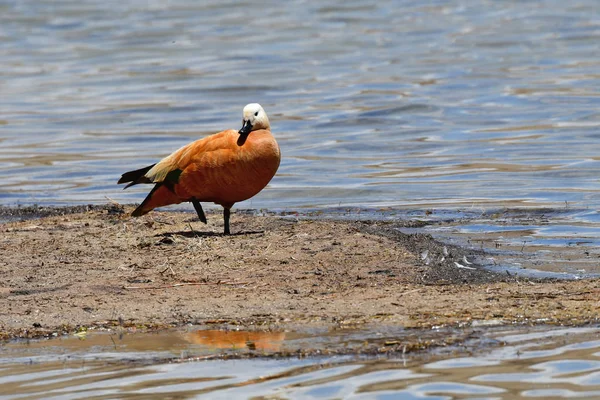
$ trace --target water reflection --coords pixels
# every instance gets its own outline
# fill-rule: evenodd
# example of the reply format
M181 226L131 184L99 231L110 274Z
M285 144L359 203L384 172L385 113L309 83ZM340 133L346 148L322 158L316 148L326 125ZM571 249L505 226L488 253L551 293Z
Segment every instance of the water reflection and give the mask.
M221 330L198 330L198 331L186 334L185 338L191 343L202 345L210 348L235 350L238 349L246 349L272 352L279 351L285 338L285 332L251 331Z
M53 348L54 360L28 362L26 358L3 359L0 365L0 395L2 399L23 398L82 398L143 396L147 398L248 398L259 397L299 399L313 398L424 399L493 398L563 397L596 398L600 392L600 329L596 327L557 329L539 328L483 330L481 339L461 347L423 355L407 355L403 358L357 359L342 357L307 359L210 361L173 363L151 365L108 362L111 358L89 358L66 357L70 352L60 346ZM240 343L249 337L247 332L207 331L184 334L195 344L226 348L226 343ZM281 333L266 333L255 337L254 342L284 340ZM181 342L172 343L171 353L181 349ZM87 342L88 351L94 351L95 342ZM136 336L138 341L145 342L148 336ZM157 341L158 348L166 348ZM497 343L491 349L488 343ZM132 353L124 353L128 359Z

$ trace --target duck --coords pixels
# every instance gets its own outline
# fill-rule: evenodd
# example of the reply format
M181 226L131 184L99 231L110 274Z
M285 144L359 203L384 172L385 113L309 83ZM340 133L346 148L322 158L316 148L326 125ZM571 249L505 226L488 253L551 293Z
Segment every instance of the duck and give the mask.
M230 221L231 209L234 204L251 198L263 190L276 174L281 160L280 147L272 134L268 117L262 106L257 103L250 103L243 108L242 128L238 130L228 129L197 140L182 147L154 164L122 174L117 184L129 183L123 189L139 184L155 184L144 200L132 213L132 217L138 217L146 214L156 208L186 202L192 203L200 221L206 224L207 220L201 202L210 202L223 206L224 234L230 235Z

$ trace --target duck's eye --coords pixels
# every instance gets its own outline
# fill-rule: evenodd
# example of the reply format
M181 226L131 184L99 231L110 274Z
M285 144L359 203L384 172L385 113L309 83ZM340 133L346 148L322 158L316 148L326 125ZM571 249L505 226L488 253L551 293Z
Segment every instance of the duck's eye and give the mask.
M258 116L259 112L258 111L254 113L254 116Z

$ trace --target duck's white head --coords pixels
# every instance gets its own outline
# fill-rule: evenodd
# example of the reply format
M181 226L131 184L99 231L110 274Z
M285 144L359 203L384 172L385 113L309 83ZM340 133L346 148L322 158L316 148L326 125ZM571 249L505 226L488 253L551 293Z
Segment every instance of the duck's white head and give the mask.
M255 130L264 129L270 129L270 124L266 113L260 104L256 103L250 103L244 107L243 112L243 125L239 132L240 135L245 135Z

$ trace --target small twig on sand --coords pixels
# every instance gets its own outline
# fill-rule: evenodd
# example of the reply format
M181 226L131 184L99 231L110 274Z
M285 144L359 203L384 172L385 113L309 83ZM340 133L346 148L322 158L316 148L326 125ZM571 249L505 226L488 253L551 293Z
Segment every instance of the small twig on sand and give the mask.
M192 233L197 237L198 237L198 235L194 229L193 228L191 224L192 223L188 223L188 225Z
M422 289L419 288L418 289L410 290L399 294L399 296L401 296L412 293L418 292Z
M122 205L116 201L109 197L105 195L104 197L111 203L114 205L121 207L122 207Z
M159 272L161 273L159 274L164 274L166 271L170 269L170 270L172 274L172 275L176 275L174 271L170 265L168 266L163 270Z
M271 246L272 243L269 243L263 252L263 255L267 253L267 252Z
M150 220L154 223L158 223L166 225L174 225L174 223L173 222L160 219L159 219L158 220L156 216L152 216L148 219ZM158 217L159 218L160 218L160 216Z
M174 284L170 285L156 286L128 286L122 287L125 289L163 289L184 286L189 286L212 285L246 285L251 282L236 282L218 281L216 282L187 282Z

